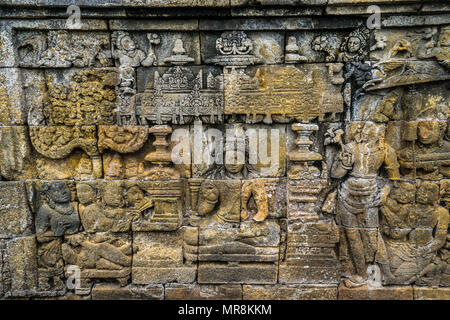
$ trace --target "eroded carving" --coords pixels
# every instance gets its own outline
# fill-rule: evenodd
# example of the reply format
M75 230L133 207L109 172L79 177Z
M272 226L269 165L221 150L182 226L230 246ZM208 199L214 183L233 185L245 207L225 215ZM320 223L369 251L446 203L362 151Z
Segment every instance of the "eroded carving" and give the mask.
M79 293L83 293L90 292L91 282L95 279L115 279L121 286L125 286L130 278L131 274L131 264L133 251L137 251L132 247L130 236L123 233L99 233L93 234L79 233L65 237L62 247L62 255L66 265L75 265L80 267L81 271L81 288L77 288Z
M226 66L245 66L252 65L259 62L259 59L252 54L253 47L253 43L244 31L232 31L230 32L224 32L216 41L216 50L220 54L206 62Z
M448 210L438 204L439 187L436 183L423 181L417 185L407 182L403 182L385 191L388 195L384 199L382 209L382 228L389 257L389 262L393 277L388 279L388 283L395 284L415 283L425 285L439 285L440 275L446 267L446 251L445 247L449 222L449 215Z

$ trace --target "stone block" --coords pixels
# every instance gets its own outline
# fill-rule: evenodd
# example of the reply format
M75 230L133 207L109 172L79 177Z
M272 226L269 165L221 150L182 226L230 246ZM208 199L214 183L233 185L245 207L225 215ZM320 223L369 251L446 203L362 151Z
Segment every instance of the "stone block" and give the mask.
M92 300L162 300L164 297L164 287L161 285L152 285L144 286L130 285L126 287L121 287L116 284L102 283L94 285L92 292Z
M339 288L338 299L341 300L413 300L413 286L396 286L390 287L370 288L366 285L360 287L354 288L348 288L342 283Z
M211 284L215 283L222 284L242 284L246 283L251 284L276 284L278 271L277 265L270 263L243 263L235 264L200 262L198 269L198 283L203 284Z
M7 238L17 236L23 236L30 235L34 230L32 213L29 208L27 200L27 194L25 184L21 182L8 182L2 181L0 184L0 238Z
M36 240L35 236L29 236L27 237L22 237L9 240L6 245L6 251L4 256L3 275L7 269L9 276L8 282L10 285L6 289L8 296L17 297L33 296L37 286L37 259Z
M166 284L165 287L165 299L170 300L181 300L185 299L190 300L238 300L242 299L242 287L239 285L210 285L188 284Z
M337 286L325 285L322 286L318 285L285 285L277 284L275 285L243 285L243 299L246 300L337 300Z
M137 251L133 258L132 273L132 282L135 284L148 284L159 283L163 284L172 282L183 283L191 283L195 281L197 270L196 265L185 261L183 254L183 245L182 230L174 232L151 232L153 233L137 232L133 232L133 245Z

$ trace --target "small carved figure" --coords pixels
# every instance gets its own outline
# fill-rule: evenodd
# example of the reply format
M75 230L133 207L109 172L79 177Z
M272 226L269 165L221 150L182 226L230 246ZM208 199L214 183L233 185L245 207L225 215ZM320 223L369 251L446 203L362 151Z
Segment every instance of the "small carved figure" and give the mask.
M344 100L347 105L350 106L354 100L360 96L364 91L369 84L373 77L372 72L372 68L369 64L361 62L350 61L345 64L344 69L344 74L343 76L346 82L344 89Z
M435 183L426 181L421 183L417 191L416 200L416 216L417 218L416 229L412 230L409 236L410 240L417 249L416 253L419 258L416 262L418 265L420 272L408 281L411 283L429 274L438 273L442 270L445 261L441 261L437 254L439 250L445 246L446 242L450 219L448 210L438 205L439 191L439 186Z
M119 60L119 66L124 67L152 66L156 64L156 57L152 46L160 43L160 39L158 35L150 33L146 35L149 43L149 48L147 54L143 51L137 48L135 42L129 33L121 31L115 31L112 36L113 42L113 50L112 54L113 58Z
M49 31L49 44L48 49L43 52L40 58L40 60L36 63L40 66L53 67L62 67L66 68L70 67L75 59L75 52L72 50L70 50L71 45L70 40L70 34L66 31L61 30L59 31Z
M120 155L116 153L112 154L114 155L105 155L104 160L104 174L106 179L120 179L123 177L124 171L123 166L122 159Z
M124 188L122 183L114 181L105 181L104 184L99 186L98 190L92 186L84 183L77 185L77 190L80 203L80 214L83 227L88 232L104 232L108 231L117 232L125 232L130 230L132 222L138 219L139 216L137 212L125 209Z
M91 159L84 153L83 153L80 159L76 168L76 175L75 177L79 180L88 180L93 178L93 167Z
M365 27L361 27L349 33L349 36L345 37L341 45L340 49L341 51L338 56L338 62L348 62L352 61L355 62L362 61L366 58L368 49L367 48L370 34L369 30Z
M381 224L385 234L392 234L392 237L398 238L400 236L398 232L402 233L402 231L409 230L414 227L416 218L415 219L414 205L415 201L416 187L413 183L403 182L396 187L390 190L388 198L386 194L390 188L384 190L381 201L383 205L380 210L383 218L386 224L382 222Z

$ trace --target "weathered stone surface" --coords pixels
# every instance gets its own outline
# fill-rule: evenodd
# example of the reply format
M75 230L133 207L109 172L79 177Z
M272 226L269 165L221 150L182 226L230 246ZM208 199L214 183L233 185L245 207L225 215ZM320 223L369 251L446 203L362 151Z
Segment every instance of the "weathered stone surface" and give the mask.
M255 284L274 284L277 280L277 270L276 265L261 263L242 263L236 266L223 264L212 263L208 263L200 263L198 269L198 282L202 284L207 283L216 283L223 284L227 283L232 284L240 284L244 283Z
M211 300L215 299L220 300L242 300L242 287L239 285L209 285L187 284L167 284L165 287L165 299L170 300L181 300L185 299L192 300Z
M183 246L182 231L168 233L162 232L153 233L137 232L133 232L133 248L138 251L134 255L132 269L132 282L135 284L168 283L172 282L183 283L193 283L196 277L197 267L193 264L185 261L183 255Z
M0 177L10 180L25 179L29 179L36 178L37 175L36 170L36 166L34 162L34 156L29 138L27 126L7 126L1 127L0 125Z
M121 287L116 284L103 283L94 285L92 292L92 299L95 300L138 300L142 299L149 300L160 300L164 298L164 288L162 285L158 285L140 286L130 285L126 287Z
M6 274L10 277L4 277L3 284L6 295L22 297L32 295L37 286L37 271L36 256L37 252L36 247L36 240L35 236L30 236L26 237L22 237L7 241L4 255L3 256L3 262L2 275Z
M314 283L325 284L338 283L340 279L340 271L335 250L335 244L338 240L338 230L333 221L321 220L315 223L302 224L298 223L292 223L288 225L287 234L287 241L284 261L280 263L279 274L279 283Z
M449 300L450 298L450 289L448 288L425 287L424 287L413 286L414 294L414 299L417 300Z
M277 264L279 248L278 247L280 239L280 228L278 224L269 220L267 220L261 223L255 222L242 222L239 228L229 228L222 231L208 227L199 229L198 248L198 258L199 263L198 272L198 283L275 283L277 278Z
M6 238L16 236L21 236L30 235L33 231L33 218L27 202L27 197L25 184L20 182L2 182L0 184L0 238Z
M366 286L362 286L357 288L347 288L345 285L341 284L339 288L338 299L343 300L413 300L413 286L401 286L397 287L395 286L389 287L373 288L371 289Z
M13 125L22 125L26 124L26 110L22 103L22 90L19 86L15 85L19 80L19 69L13 68L0 68L0 125L4 126Z

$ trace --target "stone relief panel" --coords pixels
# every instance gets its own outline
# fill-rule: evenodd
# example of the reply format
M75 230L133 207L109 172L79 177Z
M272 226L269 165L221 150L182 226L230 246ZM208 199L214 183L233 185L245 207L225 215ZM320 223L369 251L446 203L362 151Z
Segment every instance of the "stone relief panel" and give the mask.
M267 11L262 4L233 10L234 19L188 19L182 14L175 19L119 18L100 14L98 21L70 31L60 20L33 22L19 18L7 28L0 20L0 298L48 298L120 299L332 299L428 297L433 292L448 299L450 283L449 250L450 156L449 87L449 25L438 19L430 22L417 10L418 19L403 20L402 16L388 12L382 29L368 29L359 17L339 16L339 21L326 16L294 16L289 6ZM147 6L179 6L180 2L155 4L143 1L130 1L123 5L141 9ZM80 270L79 283L75 289L66 284L75 267ZM325 13L333 16L333 4L323 3Z
M307 121L318 117L322 120L328 114L335 114L343 111L342 98L340 91L340 85L343 81L339 74L343 66L326 65L277 66L252 67L247 69L254 72L234 69L224 75L225 81L225 114L244 114L246 121L270 123L274 120L283 122L293 119L300 121Z
M73 31L60 30L40 31L21 31L16 33L16 43L17 57L20 67L43 68L59 68L82 67L103 67L112 65L110 43L110 37L108 33L102 32L94 32L88 33Z
M446 268L446 257L447 251L445 247L447 239L447 229L449 221L448 209L438 204L439 186L436 182L422 181L415 184L408 182L402 182L395 185L391 188L387 186L383 193L384 200L381 207L382 217L382 230L386 245L392 277L387 280L394 284L410 283L414 282L419 284L439 286L441 279L441 274Z
M271 126L260 124L251 125L233 124L222 126L201 126L197 123L190 127L190 133L192 172L193 177L199 177L217 179L247 179L285 176L286 166L286 136L285 127L277 124Z
M166 283L174 282L179 283L192 283L196 280L197 266L193 261L185 258L184 253L183 237L186 230L182 229L175 232L161 232L155 233L137 232L133 233L134 245L138 250L133 258L132 271L133 283L139 284Z
M0 68L0 112L1 110L0 123L2 126L15 125L24 125L26 122L26 112L25 114L21 96L22 98L23 91L21 87L15 85L19 80L20 74L20 70L16 68Z
M45 72L47 90L42 112L43 120L46 125L59 125L74 126L100 124L116 124L115 116L116 88L118 76L115 69L91 69L79 70L73 69L68 72L48 71ZM34 119L39 116L35 114L29 114Z
M153 123L160 124L164 123L183 124L191 123L195 120L199 120L206 123L220 123L224 121L223 109L224 101L223 91L224 85L223 75L219 68L209 67L204 68L176 65L172 67L153 69L138 69L138 77L142 86L140 89L140 93L137 98L137 105L136 110L140 110L136 115L140 123Z

